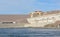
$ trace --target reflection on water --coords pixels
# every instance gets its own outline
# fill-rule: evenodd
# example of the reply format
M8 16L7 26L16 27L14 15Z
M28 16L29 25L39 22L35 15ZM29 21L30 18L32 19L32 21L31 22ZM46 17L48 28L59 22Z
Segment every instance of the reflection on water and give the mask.
M37 28L0 28L0 37L60 37L60 29L49 29Z

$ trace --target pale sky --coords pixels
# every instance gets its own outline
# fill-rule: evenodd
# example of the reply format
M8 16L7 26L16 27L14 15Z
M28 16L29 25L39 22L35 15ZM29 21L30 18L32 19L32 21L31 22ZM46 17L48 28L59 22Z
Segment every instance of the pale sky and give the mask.
M60 0L0 0L0 14L26 14L36 10L47 11L56 10L60 10Z

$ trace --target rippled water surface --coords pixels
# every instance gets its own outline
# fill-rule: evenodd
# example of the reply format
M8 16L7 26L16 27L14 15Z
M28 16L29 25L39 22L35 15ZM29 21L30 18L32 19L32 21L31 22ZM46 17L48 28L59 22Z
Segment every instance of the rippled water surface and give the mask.
M0 37L60 37L60 29L55 29L49 28L51 29L41 28L0 28Z

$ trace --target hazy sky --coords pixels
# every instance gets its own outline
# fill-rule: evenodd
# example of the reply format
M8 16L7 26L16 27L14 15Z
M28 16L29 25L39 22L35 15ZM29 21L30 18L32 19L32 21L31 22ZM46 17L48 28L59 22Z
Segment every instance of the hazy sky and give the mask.
M47 11L56 10L60 10L60 0L0 0L0 14L24 14L37 10Z

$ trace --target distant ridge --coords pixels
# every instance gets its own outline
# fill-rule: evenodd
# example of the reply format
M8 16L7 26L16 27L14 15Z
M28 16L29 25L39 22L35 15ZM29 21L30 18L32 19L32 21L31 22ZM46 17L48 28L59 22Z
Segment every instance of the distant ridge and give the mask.
M18 14L12 14L14 15L10 14L12 15L8 14L10 15L4 14L6 15L3 14L1 15L0 16L0 22L3 21L16 21L22 23L28 23L27 20L27 18L30 18L30 15L28 14L20 14L16 15ZM60 10L55 10L51 11L44 12L42 13L51 14L60 13Z
M21 15L0 15L0 22L7 21L15 21L21 23L27 23L27 20L25 19L29 18L29 15L27 15L21 14L23 15L19 14Z
M47 13L52 14L56 13L60 13L60 10L53 10L51 11L47 11Z

